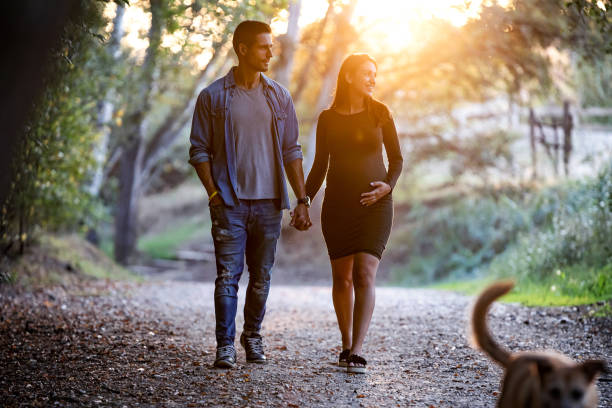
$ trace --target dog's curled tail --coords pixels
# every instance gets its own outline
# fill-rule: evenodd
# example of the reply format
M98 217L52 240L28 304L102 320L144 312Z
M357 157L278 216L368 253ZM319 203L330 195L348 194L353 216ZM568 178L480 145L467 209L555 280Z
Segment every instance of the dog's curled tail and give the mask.
M477 299L472 312L472 323L473 341L475 345L486 353L494 360L504 367L508 366L510 359L510 352L499 346L492 337L488 329L486 322L487 313L491 304L498 298L509 292L514 286L513 281L500 281L491 285L484 290Z

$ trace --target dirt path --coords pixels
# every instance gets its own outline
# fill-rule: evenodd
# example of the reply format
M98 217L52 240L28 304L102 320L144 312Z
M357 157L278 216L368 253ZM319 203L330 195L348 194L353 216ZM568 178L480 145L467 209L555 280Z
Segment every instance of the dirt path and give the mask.
M98 283L68 290L58 288L30 293L14 293L0 289L0 397L3 405L118 406L342 406L493 407L498 389L501 371L482 355L469 348L466 338L466 319L470 298L445 292L394 288L378 288L375 313L365 348L370 367L367 375L348 375L334 364L338 351L338 338L329 287L273 286L269 302L264 331L270 363L264 366L247 365L240 347L238 369L223 372L211 367L214 356L214 316L211 283L157 282L140 285ZM602 357L610 361L612 356L612 318L587 318L587 308L527 308L516 305L499 304L494 306L490 320L492 329L500 341L513 350L541 348L558 349L578 359ZM609 375L599 381L601 407L612 406L612 386Z

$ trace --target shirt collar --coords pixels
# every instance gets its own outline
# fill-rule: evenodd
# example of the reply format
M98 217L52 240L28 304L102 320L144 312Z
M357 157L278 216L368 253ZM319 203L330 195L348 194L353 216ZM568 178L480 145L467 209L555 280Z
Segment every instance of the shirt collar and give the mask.
M234 70L238 67L235 66L233 67L232 67L228 73L224 78L224 88L226 88L235 87L236 85L234 74ZM266 74L261 73L261 81L265 87L271 87L272 85L272 80L265 75Z

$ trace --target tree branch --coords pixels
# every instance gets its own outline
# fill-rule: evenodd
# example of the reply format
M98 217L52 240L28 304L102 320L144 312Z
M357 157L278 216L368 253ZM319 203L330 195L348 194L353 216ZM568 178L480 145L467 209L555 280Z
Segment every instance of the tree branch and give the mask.
M221 41L217 42L213 47L213 54L205 67L200 73L192 90L192 95L181 105L175 107L167 116L165 121L156 131L147 146L144 157L143 168L143 180L150 176L152 168L162 154L178 135L180 131L188 122L191 117L198 94L208 81L210 72L223 53L220 51L227 42L228 36L225 34Z

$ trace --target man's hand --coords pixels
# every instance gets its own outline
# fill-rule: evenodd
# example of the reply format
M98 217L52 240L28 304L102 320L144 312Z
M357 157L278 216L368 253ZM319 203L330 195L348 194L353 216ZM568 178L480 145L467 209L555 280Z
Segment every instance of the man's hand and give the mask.
M223 200L220 195L220 194L217 193L213 198L209 200L209 205L212 206L221 206L225 204Z
M298 198L306 196L303 171L302 166L302 159L297 159L289 163L285 164L285 168L287 176L295 194ZM308 208L305 204L301 203L300 202L290 214L292 218L290 225L301 231L307 230L312 224L309 217Z
M209 197L209 205L214 206L224 205L225 204L219 193L217 192L217 188L212 177L211 166L210 162L206 162L198 163L194 165L196 171L198 176L206 190L208 196L214 195L211 200Z
M290 225L294 227L300 231L305 231L309 229L312 225L309 216L308 209L305 204L299 203L295 208L290 214L292 218L290 224Z
M375 189L369 192L363 193L361 195L360 203L365 206L369 206L375 203L381 198L386 195L391 191L391 187L387 183L380 181L370 182L370 184Z

